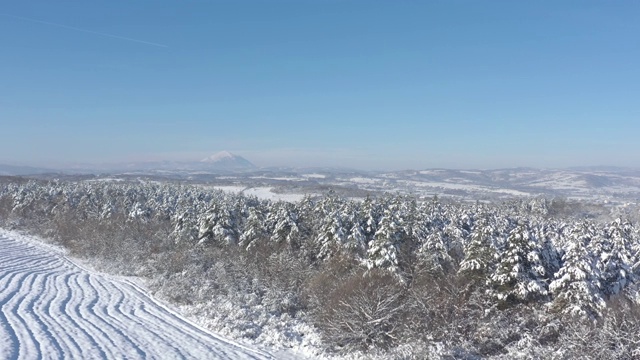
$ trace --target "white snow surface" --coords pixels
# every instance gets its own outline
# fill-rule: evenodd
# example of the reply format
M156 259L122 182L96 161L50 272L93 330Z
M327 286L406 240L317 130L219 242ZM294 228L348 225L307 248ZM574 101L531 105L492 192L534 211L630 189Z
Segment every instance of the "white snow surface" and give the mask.
M185 319L151 298L133 282L126 279L97 273L83 268L70 261L61 250L32 241L27 237L0 229L0 359L250 359L272 359L277 358L266 352L241 345L211 333Z
M232 160L236 158L236 156L227 151L221 151L219 152L214 154L201 160L201 162L216 162L224 160Z
M217 190L221 190L225 192L240 193L244 191L247 187L242 185L216 185L210 187Z
M308 178L325 179L326 177L326 175L317 173L312 173L308 174L304 174L301 176Z
M280 193L272 192L273 188L267 187L254 187L243 190L243 194L251 196L255 196L260 199L263 199L275 201L296 202L301 200L308 194L294 193Z
M204 188L210 188L230 193L241 193L247 196L254 196L262 200L293 202L298 202L308 195L313 196L318 194L314 193L282 193L274 192L272 187L254 187L242 185L214 185L210 186L204 186Z

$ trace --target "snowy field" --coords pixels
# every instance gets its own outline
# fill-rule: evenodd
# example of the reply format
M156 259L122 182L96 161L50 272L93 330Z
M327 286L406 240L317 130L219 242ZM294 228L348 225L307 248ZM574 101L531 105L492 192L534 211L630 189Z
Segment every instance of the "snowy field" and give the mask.
M411 170L390 172L328 171L321 173L307 174L293 170L286 172L275 172L261 171L260 176L238 174L224 178L241 184L246 188L256 188L245 193L255 193L259 198L290 201L296 199L289 194L324 193L327 189L341 190L341 194L347 197L365 197L367 192L376 193L386 192L408 194L423 197L441 196L468 200L507 199L515 197L565 197L569 199L585 200L601 203L617 203L638 202L640 198L640 171L632 169L591 170L515 168L515 169L483 170L458 170L436 169L416 171ZM278 188L279 192L287 195L282 197L271 195L269 189L257 190L266 184Z
M67 259L61 251L43 246L17 234L0 231L0 340L0 359L232 359L272 359L276 357L264 352L246 347L212 334L188 321L152 299L141 289L129 281L89 271L78 266Z
M216 185L214 186L209 186L209 188L231 193L241 193L247 196L254 196L262 200L282 201L289 202L296 202L302 200L306 194L298 193L282 193L274 192L272 187L249 187L241 185ZM309 194L313 196L318 194Z
M545 169L521 168L482 170L431 169L392 171L364 171L344 169L262 169L252 168L245 171L222 171L173 168L169 170L140 169L127 172L104 172L100 175L96 172L78 176L96 176L83 181L92 182L153 181L160 183L167 181L185 182L230 192L254 196L264 200L297 202L307 194L313 197L332 191L346 198L364 198L370 194L397 193L426 198L435 196L468 201L486 201L528 197L562 197L569 199L611 204L640 203L640 169L594 167L590 168ZM39 175L35 171L23 173L0 166L0 173L19 175L31 174L35 178L58 179L62 176L58 172ZM61 177L73 180L74 175L68 174Z

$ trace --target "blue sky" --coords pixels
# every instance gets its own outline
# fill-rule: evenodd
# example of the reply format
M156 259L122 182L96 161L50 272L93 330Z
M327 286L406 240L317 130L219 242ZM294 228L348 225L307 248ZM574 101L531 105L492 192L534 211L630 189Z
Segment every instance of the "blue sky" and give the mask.
M168 159L173 160L198 159L222 149L235 152L262 166L344 166L364 169L540 167L610 165L639 167L640 115L640 1L363 1L337 0L63 1L4 2L0 9L0 163L50 165Z

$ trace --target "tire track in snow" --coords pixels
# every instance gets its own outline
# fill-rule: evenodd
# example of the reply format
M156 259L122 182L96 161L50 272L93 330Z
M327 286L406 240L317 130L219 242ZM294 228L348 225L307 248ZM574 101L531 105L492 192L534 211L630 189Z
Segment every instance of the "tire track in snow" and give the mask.
M42 315L42 319L50 329L63 328L72 328L73 326L69 319L60 310L60 304L67 295L65 289L59 285L60 281L66 281L70 276L70 274L61 273L60 276L53 277L47 283L45 291L47 297L43 299L38 305ZM75 332L71 333L61 332L54 330L62 338L58 343L63 348L64 356L68 358L80 358L82 348L75 339L79 335ZM58 291L60 289L63 291Z
M35 337L32 328L35 326L29 326L24 312L20 311L20 306L25 298L25 294L28 293L31 286L32 274L27 274L22 278L18 278L20 283L13 297L9 298L1 310L5 313L5 307L7 316L10 316L9 322L13 329L17 329L16 334L18 341L19 348L15 349L18 355L22 355L26 358L36 359L40 357L40 343ZM24 344L34 344L34 346L24 346Z
M37 341L43 345L40 352L48 358L65 358L64 353L63 346L53 335L50 328L43 319L46 315L46 310L42 312L42 308L46 308L50 302L46 298L51 294L45 290L47 281L50 277L50 274L32 274L32 282L30 287L30 291L37 290L41 297L39 298L31 298L22 302L21 306L22 310L21 313L30 316L24 316L29 320L27 322L32 325L33 334Z
M91 354L92 357L105 358L109 356L109 352L105 348L110 346L109 342L111 339L101 330L100 323L87 314L83 314L83 308L90 306L91 302L84 295L83 289L78 280L81 275L77 273L68 278L68 282L62 284L61 287L67 287L68 295L61 313L72 319L83 333L83 343L87 353Z
M130 281L118 281L109 276L90 272L75 265L58 252L13 237L0 231L0 359L42 359L81 358L104 359L120 358L137 359L274 359L271 355L258 350L254 350L219 337L186 320L151 298L144 291Z

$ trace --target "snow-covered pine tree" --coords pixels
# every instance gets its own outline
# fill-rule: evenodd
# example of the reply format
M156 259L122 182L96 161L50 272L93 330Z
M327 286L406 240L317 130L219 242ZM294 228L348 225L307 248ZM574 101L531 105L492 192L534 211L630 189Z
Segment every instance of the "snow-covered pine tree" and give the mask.
M353 201L345 201L341 209L343 222L342 222L346 238L344 245L345 250L349 253L351 257L361 260L365 259L366 243L366 237L364 233L364 226L363 228L364 221L362 217L361 204Z
M373 239L369 241L367 254L368 258L367 265L368 269L377 268L384 269L394 274L400 274L398 258L398 252L399 244L402 239L402 227L400 220L397 216L399 210L397 204L391 203L385 210Z
M596 234L596 230L592 223L584 222L571 227L565 247L565 252L562 258L562 266L549 286L549 290L553 296L552 309L574 316L583 317L594 319L601 316L603 310L606 306L599 281L600 273L596 265L596 255L592 253L591 241Z
M290 249L298 249L300 246L300 230L298 226L298 215L293 204L282 202L272 203L273 207L271 214L274 225L271 237L271 241L277 244L282 244L284 243L288 245Z
M408 240L414 241L417 237L417 233L421 232L419 228L421 224L420 217L418 213L418 206L416 198L408 196L404 197L397 196L396 202L400 204L400 214L402 218L402 230Z
M362 211L362 217L364 220L364 225L363 227L365 237L366 235L367 242L373 239L374 236L378 229L378 224L380 221L380 210L378 204L368 195L363 202L361 207Z
M542 261L543 265L546 270L546 278L549 282L553 280L553 275L560 269L561 257L561 253L558 248L559 246L559 241L562 236L562 226L552 221L543 221L536 224L531 230L534 235L538 240L540 245Z
M496 258L497 262L496 269L489 277L487 282L490 287L490 292L500 300L506 302L534 300L548 294L547 286L544 279L545 275L545 269L542 263L539 244L530 232L526 223L521 221L516 228L511 231L506 242L506 248L497 254Z
M478 218L474 225L470 235L470 239L465 245L464 254L464 258L460 264L459 273L467 274L478 279L483 279L488 273L496 252L493 243L494 229L487 214Z
M214 202L212 206L199 221L199 235L198 233L199 244L203 244L212 241L226 245L233 245L237 244L238 237L237 234L236 222L228 205L223 202Z
M196 217L190 209L185 209L174 221L175 225L172 234L172 236L175 242L178 243L182 241L187 240L191 241L197 238L199 229L196 225Z
M258 206L254 206L248 208L248 216L243 230L240 236L239 246L243 249L248 251L262 241L268 238L265 226L265 221L262 209Z
M603 293L608 296L614 296L621 292L630 284L636 281L632 268L636 260L631 248L631 224L620 219L617 219L604 228L604 233L598 239L596 243L598 247L597 251L593 251L598 255L597 267L600 272L600 283Z
M151 212L150 208L144 205L140 202L136 202L132 207L130 210L128 215L129 219L137 219L143 221L141 222L146 222L150 216Z
M347 238L346 231L343 226L342 214L340 210L337 210L324 216L323 223L319 231L316 241L319 245L317 258L322 259L329 259L344 247Z
M459 212L459 209L452 208L447 211L448 221L445 221L443 232L447 247L447 251L452 260L455 267L457 267L464 256L464 245L467 240L471 226L472 221L469 215L465 212Z
M358 222L354 222L348 234L347 239L347 248L350 252L352 254L360 261L364 261L366 257L367 242L365 233L362 224Z

